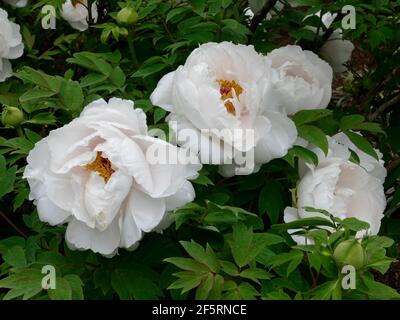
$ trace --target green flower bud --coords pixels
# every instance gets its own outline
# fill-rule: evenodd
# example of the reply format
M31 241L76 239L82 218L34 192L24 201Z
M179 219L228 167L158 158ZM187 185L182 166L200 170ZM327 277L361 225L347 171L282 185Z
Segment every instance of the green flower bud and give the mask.
M24 118L23 112L19 109L15 107L4 107L1 116L1 120L4 126L7 127L17 127L23 122Z
M138 15L135 9L134 8L126 7L119 11L116 17L117 22L120 24L130 25L135 24L138 20Z
M357 269L361 268L364 264L365 258L364 250L360 243L357 240L353 239L351 240L347 240L342 242L336 247L333 255L337 263L341 265L351 265Z

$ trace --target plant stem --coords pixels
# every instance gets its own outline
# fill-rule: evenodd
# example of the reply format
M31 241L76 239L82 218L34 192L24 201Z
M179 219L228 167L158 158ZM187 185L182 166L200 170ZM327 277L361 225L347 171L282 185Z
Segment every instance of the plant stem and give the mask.
M135 69L135 70L139 69L139 64L137 58L135 49L134 45L134 41L133 34L134 32L132 28L129 28L128 33L127 42L128 40L128 45L132 60L133 65Z
M17 226L9 219L5 213L0 210L0 215L14 230L18 233L25 238L28 238L27 234L26 234Z
M250 30L254 33L256 30L259 23L264 20L268 13L275 5L278 1L279 0L267 0L264 5L262 9L259 12L255 13L253 18L251 21Z
M17 129L16 130L19 136L20 137L25 138L25 135L21 127L19 126L15 128Z
M393 98L380 106L374 113L369 116L369 121L374 121L383 113L393 106L400 102L400 95L398 95Z

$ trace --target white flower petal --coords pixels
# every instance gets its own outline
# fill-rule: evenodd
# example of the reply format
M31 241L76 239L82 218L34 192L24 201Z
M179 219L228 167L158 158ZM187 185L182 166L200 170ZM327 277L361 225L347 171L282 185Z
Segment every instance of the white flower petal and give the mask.
M256 133L261 137L256 146L255 151L255 161L258 163L265 163L271 160L285 156L290 148L294 145L297 137L297 130L294 124L294 122L280 113L268 112L264 116L258 118L255 127Z
M166 209L167 211L171 211L183 206L191 202L195 199L195 191L192 184L188 181L185 181L181 188L174 194L166 198L165 197L166 205Z
M127 200L127 213L132 215L139 229L145 232L150 232L153 228L157 226L162 219L166 211L165 199L161 198L153 198L148 195L137 189L133 189Z
M66 242L71 249L85 250L89 249L96 253L99 253L105 255L111 255L117 251L120 240L120 229L118 223L118 219L115 219L106 230L100 231L95 228L89 228L86 224L74 219L68 224L66 235Z
M176 72L170 72L162 77L158 84L156 89L151 93L150 99L153 105L156 105L161 107L167 111L171 112L173 109L172 99L173 81L175 73Z
M49 224L54 226L55 225L62 224L67 221L70 215L70 212L64 210L57 206L47 197L42 197L37 200L36 206L37 204L37 209L40 220L49 223Z

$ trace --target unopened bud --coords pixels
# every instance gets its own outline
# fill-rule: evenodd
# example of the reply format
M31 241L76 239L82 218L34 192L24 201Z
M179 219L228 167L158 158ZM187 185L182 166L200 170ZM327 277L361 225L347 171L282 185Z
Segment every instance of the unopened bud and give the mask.
M342 242L336 247L333 255L337 263L341 265L350 265L357 269L361 268L364 264L365 258L364 250L360 243L357 240L353 239L351 240L347 240Z
M7 127L17 127L23 122L24 118L23 112L19 109L15 107L4 107L1 116L1 120L4 126Z
M134 8L126 7L119 11L116 17L117 22L120 24L126 25L130 25L135 24L138 20L138 15L135 9Z

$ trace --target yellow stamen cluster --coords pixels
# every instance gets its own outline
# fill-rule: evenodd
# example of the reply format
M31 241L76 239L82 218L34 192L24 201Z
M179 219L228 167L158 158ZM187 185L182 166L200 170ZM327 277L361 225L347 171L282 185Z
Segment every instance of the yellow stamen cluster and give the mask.
M111 175L116 171L112 169L112 165L110 161L106 158L103 158L101 152L97 152L97 154L96 159L92 162L86 165L86 170L91 171L98 172L100 176L104 179L105 183L107 183L111 176Z
M233 89L238 99L243 92L243 88L234 80L231 81L227 80L217 80L218 84L219 82L220 88L221 100L225 101L225 100L234 98L233 97ZM232 102L230 101L226 101L224 105L229 114L233 114L231 115L236 115L236 111L234 106Z

